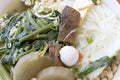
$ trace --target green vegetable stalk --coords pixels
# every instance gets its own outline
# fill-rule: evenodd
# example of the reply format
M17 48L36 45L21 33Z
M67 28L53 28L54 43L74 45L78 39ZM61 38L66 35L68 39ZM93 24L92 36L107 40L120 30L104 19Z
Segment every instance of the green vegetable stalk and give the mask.
M50 30L50 28L52 25L52 23L51 23L47 25L46 26L39 29L35 31L34 31L28 35L27 35L19 40L21 42L23 42L33 37L34 36L35 36L40 33L44 32L48 30Z
M45 34L40 34L42 35L37 35L30 39L31 40L37 40L47 38L47 35Z
M96 3L98 1L96 0L92 0L93 3Z
M103 57L100 59L96 61L91 63L87 66L81 70L80 70L76 68L72 68L72 71L76 72L78 78L82 79L83 78L90 73L102 67L110 65L112 61L112 58L110 58L106 56L104 57Z
M28 9L28 10L22 13L17 13L10 17L10 21L0 32L1 37L0 40L0 45L1 43L5 45L4 47L0 47L0 56L2 57L1 60L2 64L7 65L9 65L14 66L19 59L23 56L30 53L31 52L40 51L42 49L45 42L47 43L52 40L56 40L56 39L58 32L58 25L55 25L56 22L58 24L59 17L60 15L58 11L54 11L52 15L50 17L54 18L52 20L48 18L42 18L38 17L33 13L31 9ZM34 4L34 0L32 0L33 2ZM12 35L10 34L11 32L12 34ZM56 19L57 17L57 21Z
M12 78L11 77L2 64L1 62L0 65L0 76L2 79L3 80L12 80Z
M27 16L28 21L34 26L34 27L39 28L39 26L32 17L32 13L31 10L28 10L26 14Z

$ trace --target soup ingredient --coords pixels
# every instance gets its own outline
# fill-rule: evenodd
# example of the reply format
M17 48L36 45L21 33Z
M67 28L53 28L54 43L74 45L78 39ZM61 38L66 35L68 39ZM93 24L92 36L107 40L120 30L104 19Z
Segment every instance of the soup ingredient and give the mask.
M41 71L38 75L37 80L75 80L75 76L73 72L71 72L68 68L60 67L50 67L48 68L47 68Z
M78 78L83 78L89 74L89 73L93 72L93 71L98 69L102 67L110 65L112 61L112 58L110 58L106 56L104 57L103 57L100 59L96 61L91 63L87 66L80 70L76 68L71 69L76 72Z
M120 0L117 0L119 3L120 5Z
M46 55L43 56L43 54L46 52L33 52L35 53L31 53L27 55L26 55L21 58L20 59L17 63L15 67L14 67L12 71L13 71L13 80L30 80L32 78L36 77L37 74L42 70L50 66L53 66L54 65L52 60L50 59L52 58L50 58Z
M67 6L66 6L63 11L61 17L60 26L59 24L60 28L59 26L59 32L57 40L59 41L71 43L75 43L74 42L76 38L77 32L76 30L80 21L81 17L80 19L80 13L76 10L71 7Z
M9 72L11 71L11 67L14 67L13 72L13 80L29 80L34 77L36 77L37 73L41 70L52 65L53 65L53 60L50 60L52 59L45 56L43 56L46 52L47 54L48 46L49 41L58 39L57 38L58 30L58 25L55 24L55 22L58 23L59 19L59 15L60 15L58 11L53 11L51 15L52 20L47 18L36 17L32 11L33 10L28 9L27 11L20 13L14 13L14 15L10 16L8 20L9 20L8 24L6 24L4 28L3 26L1 31L0 29L0 44L5 44L1 47L0 48L0 55L2 56L1 60L1 64L6 65L7 65L8 68L5 67L6 70L7 68ZM38 52L45 53L40 56L37 54L32 56L28 54L32 52ZM22 58L20 58L26 55L28 57ZM56 20L53 18L58 17ZM0 68L2 68L1 65ZM47 51L44 51L45 50ZM33 69L35 70L32 70Z
M79 57L81 60L84 56L82 53L79 53Z
M0 61L0 76L2 79L3 80L12 80L11 76L9 74L4 67Z
M119 73L120 68L119 70L120 62L120 54L118 52L117 54L113 59L112 63L107 67L103 70L105 71L101 71L103 72L94 80L97 80L107 78L107 80L119 80L119 75L118 77ZM116 73L116 71L117 71L117 72Z
M119 17L115 16L117 15L112 11L111 10L105 3L100 4L102 5L96 5L92 8L89 10L84 23L81 25L80 30L80 34L78 36L79 43L78 50L82 53L84 53L84 56L82 60L81 61L81 62L76 63L78 64L80 69L84 67L85 66L86 66L91 62L93 62L105 56L107 56L112 57L116 55L116 50L117 52L120 48L120 22L119 24L120 20ZM103 69L101 70L97 70L93 72L92 71L92 75L90 74L88 78L89 79L93 79L93 75L94 77L94 78L100 75ZM90 45L87 41L88 38L92 38L92 40L93 40L91 44ZM98 75L94 74L96 73L100 73Z
M4 44L3 48L0 48L0 53L1 51L3 55L4 54L1 60L3 64L9 64L14 65L20 58L21 57L31 52L38 51L42 51L42 45L43 47L46 42L48 45L48 42L57 38L58 30L58 25L54 24L54 20L53 20L46 18L45 19L36 17L32 11L33 10L28 9L28 10L20 14L19 13L15 13L14 15L10 17L10 21L0 32L1 37L0 38L0 42ZM51 15L51 17L57 17L61 14L57 15L60 12L54 11L53 12ZM56 20L56 23L58 23L58 20ZM53 34L55 35L52 35Z
M54 63L54 65L61 66L63 66L63 64L60 59L59 57L59 55L60 57L59 52L61 48L61 46L53 41L52 41L50 42L49 43L49 54L52 59Z
M95 5L99 5L102 4L102 0L92 0L92 1Z
M60 53L60 58L63 63L67 66L72 66L78 61L79 57L79 53L74 47L70 46L65 46L63 47L62 47L59 53Z

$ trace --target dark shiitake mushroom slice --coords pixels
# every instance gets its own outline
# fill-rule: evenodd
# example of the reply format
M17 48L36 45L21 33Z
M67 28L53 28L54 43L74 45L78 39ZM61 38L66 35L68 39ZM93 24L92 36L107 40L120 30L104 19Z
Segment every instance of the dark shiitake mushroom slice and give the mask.
M13 80L31 80L31 78L37 77L37 74L42 70L53 65L53 61L47 56L46 55L42 56L40 56L38 52L35 52L31 53L22 57L17 63L13 69L12 72L13 70Z
M38 74L37 80L75 80L75 74L72 72L67 68L56 66L52 67L50 67L43 70Z

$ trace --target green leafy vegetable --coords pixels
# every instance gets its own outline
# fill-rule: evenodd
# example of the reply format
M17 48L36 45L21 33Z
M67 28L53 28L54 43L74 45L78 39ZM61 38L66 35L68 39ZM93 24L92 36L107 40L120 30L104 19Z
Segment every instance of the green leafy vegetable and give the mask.
M82 79L83 78L87 75L95 70L96 70L102 67L110 65L112 61L112 58L110 58L106 56L107 57L102 57L102 58L96 61L91 63L87 66L81 70L80 70L76 68L72 68L71 70L75 72L76 72L78 78Z
M46 17L47 18L36 17L32 11L33 10L28 9L28 10L20 14L21 13L17 13L10 17L10 22L0 31L1 39L0 37L0 42L6 46L1 47L0 50L0 55L2 55L1 61L4 65L6 64L14 66L19 59L23 56L30 53L31 52L39 51L43 50L43 45L44 47L45 43L47 44L52 40L56 40L56 37L58 33L58 25L56 25L59 21L60 13L57 11L53 11L53 14L49 17L51 17L50 19Z
M1 47L3 48L0 48L0 54L3 54L7 51L5 47Z
M120 49L116 51L116 53L120 53Z
M50 28L52 25L53 24L50 24L46 25L46 26L35 31L28 35L27 35L19 40L20 42L24 42L24 41L29 39L34 36L45 31L50 30Z
M36 27L37 30L39 27L39 26L32 17L33 16L33 12L32 14L31 10L28 10L26 14L27 16L27 20L35 27Z
M51 41L54 39L57 39L58 31L52 30L47 33L47 36L50 42Z
M92 0L94 4L95 2L96 4L97 0Z
M0 65L0 76L2 79L3 80L12 80L11 76L9 74L2 64L1 62Z
M35 0L31 0L32 5L35 4Z

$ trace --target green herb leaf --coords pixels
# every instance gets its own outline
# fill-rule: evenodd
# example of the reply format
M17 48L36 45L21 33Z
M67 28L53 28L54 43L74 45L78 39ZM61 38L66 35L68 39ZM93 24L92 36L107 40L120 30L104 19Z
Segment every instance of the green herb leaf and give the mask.
M104 57L103 57L100 59L96 61L91 63L87 66L81 70L80 70L76 68L72 68L71 70L75 72L76 72L78 78L82 79L83 78L90 73L102 67L110 65L112 61L112 58L110 58L106 56Z
M11 76L9 74L2 64L1 62L0 65L0 76L2 79L3 80L12 80Z
M87 38L88 45L89 43L90 45L93 41L93 39L91 38Z
M96 5L97 0L92 0L94 4L95 3Z

